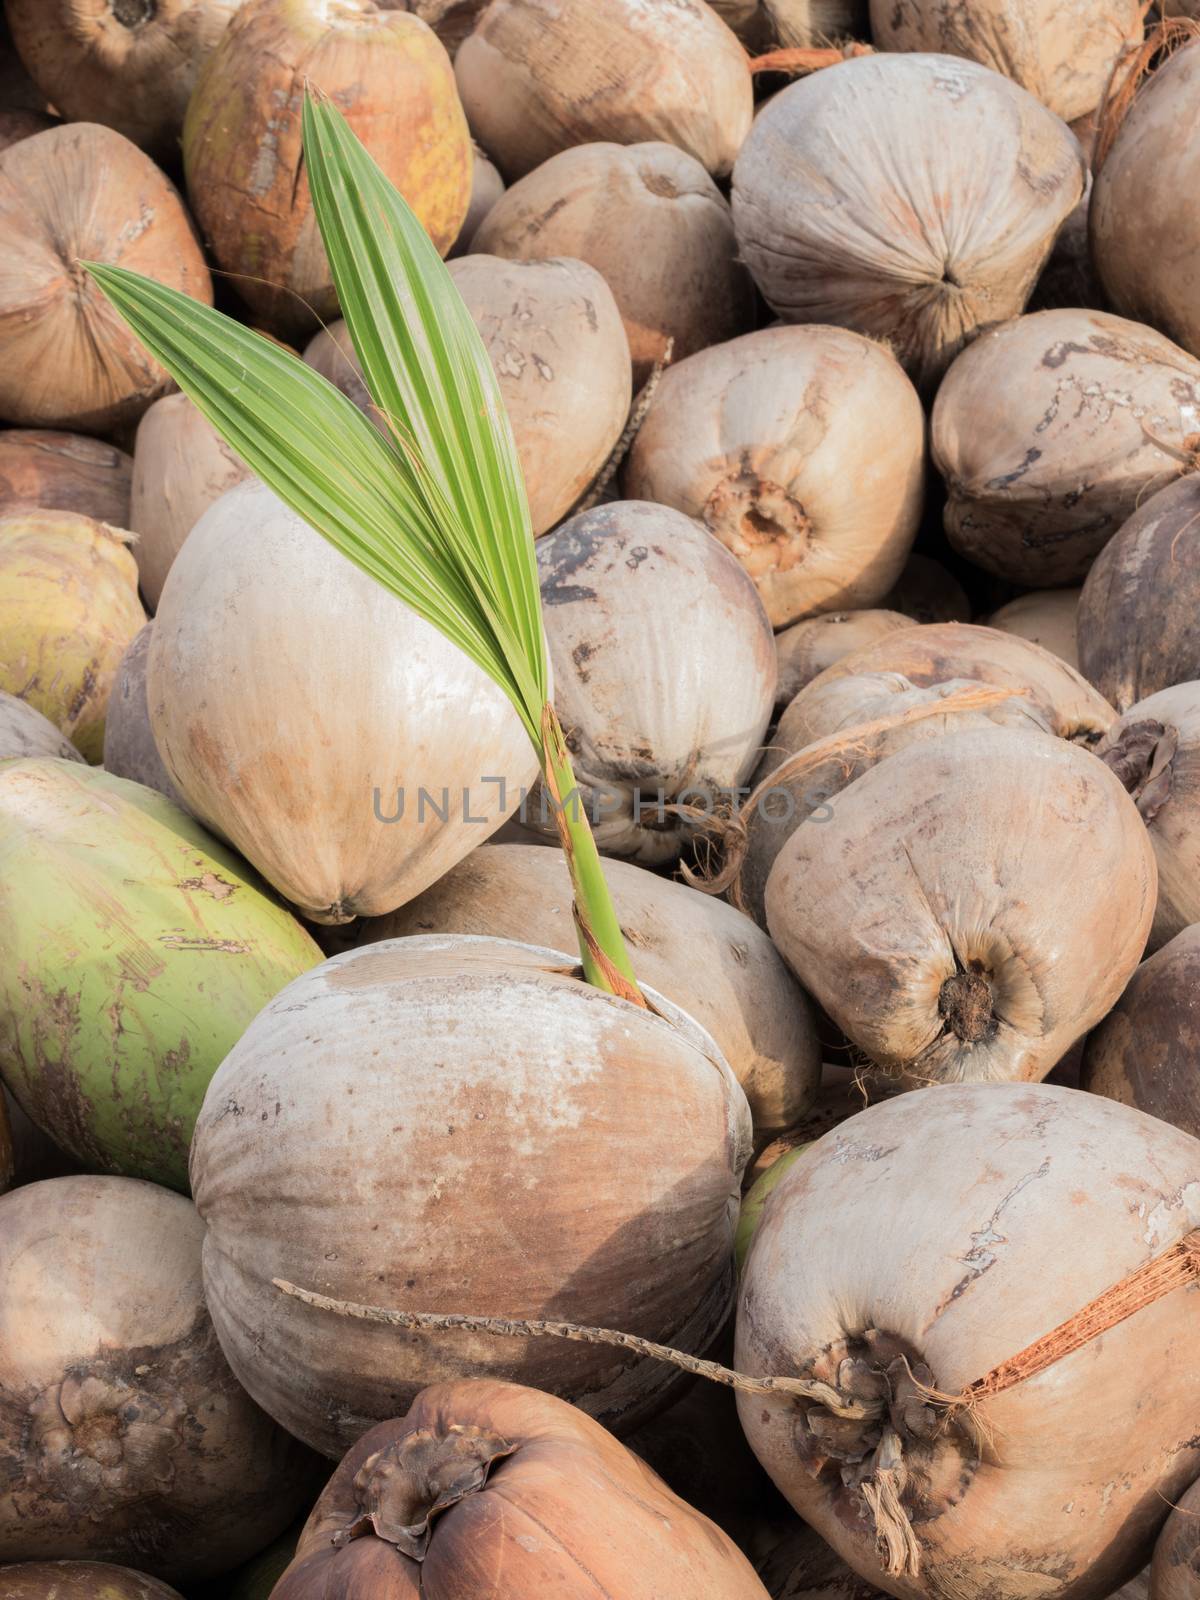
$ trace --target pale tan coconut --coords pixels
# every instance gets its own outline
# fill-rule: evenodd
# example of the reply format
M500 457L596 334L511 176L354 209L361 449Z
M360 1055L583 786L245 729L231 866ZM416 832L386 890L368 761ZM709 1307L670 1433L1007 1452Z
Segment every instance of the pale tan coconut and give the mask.
M703 0L562 0L494 0L455 57L459 93L475 135L510 182L569 146L604 140L628 145L660 139L694 155L714 176L728 175L753 118L753 93L746 55L735 35Z
M640 387L672 341L672 361L677 363L700 349L734 337L753 325L753 290L749 275L738 261L730 206L698 159L662 141L627 145L605 142L579 145L551 157L512 186L492 208L473 240L472 249L522 261L564 255L584 260L600 272L612 290L623 319L633 359L635 386Z
M826 613L798 623L777 634L775 639L778 667L776 708L785 708L798 692L828 667L845 656L891 633L914 625L914 618L881 608Z
M26 701L4 690L0 690L0 761L31 756L80 761L84 759L79 751L48 718Z
M973 614L971 604L961 584L946 568L926 555L914 551L909 557L895 586L880 603L882 607L908 616L918 623L971 622Z
M917 393L894 358L878 343L838 327L779 327L761 330L694 355L665 373L630 453L623 482L630 498L658 501L698 519L736 555L755 582L774 628L817 612L873 606L896 584L911 548L922 509L925 450L924 413ZM888 427L873 434L870 450L862 449L864 416L887 415Z
M470 202L458 235L448 254L451 258L465 253L470 249L472 240L486 216L505 192L505 185L499 171L478 145L474 145Z
M999 608L987 620L987 626L1023 637L1051 652L1072 667L1078 670L1077 617L1080 588L1036 591L1023 595Z
M132 640L121 659L106 709L102 755L105 771L156 790L183 810L187 809L186 802L171 780L158 752L150 722L146 686L147 665L154 624L149 621Z
M0 155L0 415L20 425L105 432L134 421L171 382L79 263L88 259L123 266L211 304L212 282L181 199L166 177L138 148L113 130L92 123L71 123L24 139Z
M8 429L0 431L0 516L36 508L75 512L121 527L130 527L130 493L133 463L129 455L114 446L85 435L38 430Z
M768 302L785 321L839 324L887 340L919 386L930 390L961 346L983 327L1020 313L1059 231L1083 193L1086 163L1069 128L1018 85L975 63L939 55L870 55L840 63L801 79L776 95L757 117L734 171L732 205L741 253Z
M945 527L952 544L974 563L1015 583L1041 588L1079 582L1106 543L1146 497L1177 475L1182 442L1200 426L1200 362L1154 330L1101 311L1062 309L1029 314L981 336L954 364L937 394L932 423L933 458L947 485Z
M129 526L138 536L133 548L141 590L151 611L157 606L169 568L191 529L202 513L226 490L250 475L249 469L187 396L178 392L156 400L139 423L134 448Z

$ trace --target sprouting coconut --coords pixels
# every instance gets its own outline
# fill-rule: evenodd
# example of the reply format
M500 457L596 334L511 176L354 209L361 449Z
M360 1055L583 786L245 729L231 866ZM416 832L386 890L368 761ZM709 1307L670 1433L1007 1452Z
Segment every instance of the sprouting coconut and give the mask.
M24 510L44 509L74 512L124 528L129 527L132 460L123 450L85 435L40 430L8 429L0 431L0 517Z
M1022 595L1002 606L987 619L987 626L1023 637L1049 651L1073 668L1078 669L1077 618L1080 588L1035 591Z
M84 759L78 749L44 716L29 703L6 691L0 691L0 761L27 756L49 757L79 762Z
M122 656L107 706L104 730L103 765L107 772L155 790L181 809L186 811L186 804L167 773L155 743L150 722L146 688L147 663L153 628L151 621L140 630Z
M775 636L779 671L776 695L776 708L786 707L798 692L828 667L843 657L891 633L914 625L914 618L884 609L865 609L845 612L828 612L795 624Z

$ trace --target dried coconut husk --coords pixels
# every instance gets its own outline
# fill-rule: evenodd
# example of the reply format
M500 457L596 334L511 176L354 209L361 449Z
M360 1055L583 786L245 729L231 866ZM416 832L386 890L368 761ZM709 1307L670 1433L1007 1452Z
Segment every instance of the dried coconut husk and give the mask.
M455 59L458 87L473 132L510 183L567 147L605 139L625 145L660 139L690 153L716 177L728 175L753 117L753 92L745 53L734 34L703 0L562 0L493 0Z
M793 625L777 635L775 640L779 671L776 695L776 709L784 707L815 677L846 655L890 633L913 626L916 619L885 609L825 613Z
M0 761L31 756L80 761L84 759L80 752L59 730L53 723L29 703L6 691L0 690Z
M124 266L211 305L212 282L183 204L167 178L138 148L113 130L90 123L71 123L25 138L0 155L0 415L21 426L107 432L133 422L171 382L79 263L85 259Z
M913 552L908 558L895 586L880 602L880 607L903 614L920 624L947 622L970 622L973 614L970 602L959 581L938 562L919 552Z
M584 260L601 273L616 298L631 350L635 388L644 383L672 340L673 362L746 331L754 322L754 293L749 275L739 261L729 205L699 160L672 145L657 141L627 145L604 142L576 146L551 157L512 186L494 206L472 241L471 249L521 261L567 255Z
M854 779L827 807L801 820L776 856L765 889L766 920L772 939L806 989L869 1060L910 1086L958 1081L1044 1078L1070 1045L1105 1014L1138 964L1153 920L1156 888L1154 852L1136 808L1115 776L1089 752L1044 734L991 725L910 744Z
M1200 362L1154 330L1096 310L1053 310L1030 314L985 334L955 362L938 392L932 419L932 456L948 487L944 527L953 546L974 563L1013 582L1041 589L1080 581L1101 549L1148 494L1170 483L1180 472L1188 438L1200 428Z
M40 430L8 429L0 431L0 516L36 508L76 512L119 527L129 527L132 458L110 444L84 435Z
M987 619L986 626L1021 636L1049 651L1074 669L1078 670L1077 619L1080 588L1036 591L1023 595L1001 607Z
M183 1600L176 1590L143 1572L106 1563L57 1561L23 1563L0 1568L0 1600Z
M155 790L183 810L187 810L186 802L171 780L156 746L150 721L146 685L147 664L154 624L148 621L131 642L122 657L107 705L103 745L103 765L108 772Z
M468 252L471 242L486 216L505 192L505 185L499 171L478 145L474 145L471 194L468 210L454 244L448 253L448 257L455 257Z
M57 119L39 112L30 110L10 109L0 109L0 153L12 145L27 137L47 130L57 125Z
M930 390L963 344L984 326L1020 313L1063 223L1082 195L1086 169L1079 146L1064 124L1017 85L984 67L942 55L875 55L843 61L793 84L774 97L755 120L734 171L732 205L741 252L767 301L786 322L835 323L888 341L920 389Z
M817 612L870 606L881 600L901 576L923 509L926 419L918 396L897 362L880 344L838 327L784 327L760 330L696 354L666 371L631 450L623 478L628 496L671 506L700 521L736 555L754 581L774 628ZM887 414L890 425L863 455L862 417Z
M1166 687L1200 678L1200 478L1191 475L1151 496L1132 514L1096 560L1084 584L1079 602L1078 631L1081 670L1121 712Z
M1200 1567L1200 1483L1195 1483L1173 1505L1156 1542L1150 1570L1148 1600L1195 1600L1197 1588L1197 1572Z

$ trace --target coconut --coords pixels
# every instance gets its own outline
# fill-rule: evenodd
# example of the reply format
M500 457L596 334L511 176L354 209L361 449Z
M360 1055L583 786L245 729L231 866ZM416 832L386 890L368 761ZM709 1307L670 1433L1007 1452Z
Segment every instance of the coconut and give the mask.
M1200 423L1200 364L1157 332L1103 312L1067 309L1033 313L985 334L955 362L939 391L933 414L932 455L947 484L946 532L955 548L977 565L1021 585L1046 588L1080 581L1102 548L1145 497L1177 475L1182 442Z
M154 738L168 773L193 813L235 846L281 894L315 921L336 923L393 910L426 888L498 827L506 810L501 790L532 781L538 769L534 751L504 692L451 642L346 559L260 483L251 479L226 492L197 522L171 569L155 619L146 685Z
M274 1592L276 1600L313 1600L334 1594L352 1600L421 1594L427 1600L461 1600L488 1592L498 1600L553 1594L556 1600L589 1600L596 1595L620 1594L624 1600L693 1600L702 1593L728 1600L768 1600L749 1563L719 1528L676 1496L651 1469L589 1418L561 1401L516 1384L486 1382L437 1384L420 1395L407 1416L372 1428L343 1459L309 1517L293 1563Z
M596 268L610 285L621 314L634 362L634 384L640 388L671 345L675 363L711 344L734 337L753 325L754 305L750 276L736 259L736 243L729 205L699 160L669 143L655 142L627 145L603 142L578 145L558 153L518 181L492 208L473 240L472 249L516 260L576 257Z
M311 1482L312 1459L246 1398L222 1357L201 1291L202 1224L188 1200L150 1184L123 1178L76 1176L29 1185L0 1198L0 1507L0 1562L57 1558L129 1562L172 1582L223 1572L276 1535L294 1516Z
M1079 603L1078 622L1080 666L1087 678L1122 711L1164 688L1200 678L1200 632L1196 620L1200 597L1200 479L1191 476L1158 491L1132 514L1096 560L1084 584Z
M740 250L767 301L786 322L836 323L887 340L922 389L932 388L958 350L980 327L1020 313L1059 229L1082 195L1086 163L1069 129L1018 85L983 67L940 54L863 56L817 72L778 93L757 117L734 171L732 203Z
M1090 217L1093 258L1103 288L1116 309L1159 329L1194 355L1200 356L1200 271L1197 266L1200 226L1190 206L1179 206L1179 196L1195 193L1200 181L1200 144L1193 113L1200 86L1200 43L1186 44L1154 72L1139 92L1120 127L1096 177ZM1180 214L1168 225L1162 207L1171 207ZM1200 424L1194 416L1189 431L1195 432Z
M186 805L167 773L157 749L150 723L146 686L147 663L154 623L147 623L132 641L121 660L108 704L104 730L103 763L105 770L120 778L127 779L154 790L185 811Z
M1153 920L1156 888L1154 852L1136 808L1116 778L1088 752L1046 735L1000 726L948 734L903 748L849 783L822 817L804 818L778 853L766 884L765 907L771 937L799 979L849 1039L877 1065L910 1086L968 1079L1038 1079L1049 1073L1072 1042L1104 1015L1137 965Z
M90 0L7 0L7 17L21 60L40 89L66 120L103 123L165 160L174 155L187 104L202 63L216 45L241 0L117 0L99 7Z
M735 35L703 0L608 0L600 7L591 0L493 0L455 58L458 89L473 131L510 183L569 146L601 141L629 144L662 140L689 153L716 177L728 174L753 118L753 91L746 56Z
M1078 669L1077 616L1080 588L1038 591L1023 595L999 608L987 620L987 626L1025 638L1047 650L1074 668Z
M734 1243L735 1262L740 1273L743 1268L764 1213L767 1200L784 1176L809 1147L809 1142L797 1142L778 1154L775 1160L759 1175L743 1197L739 1213L739 1220Z
M84 435L38 430L0 429L0 517L24 510L43 509L74 512L122 527L130 527L130 490L133 465L131 457L114 446Z
M390 431L374 407L346 322L338 318L319 330L305 346L303 360L332 383L376 424L385 435Z
M443 256L459 233L471 196L472 147L447 53L431 29L417 17L376 0L244 0L201 72L183 127L183 153L189 198L212 251L257 319L287 340L307 333L337 314L337 301L311 201L301 148L301 107L306 87L327 92L422 223Z
M185 1188L190 1132L212 1073L254 1015L290 980L319 962L322 954L298 923L272 901L247 867L155 792L73 763L33 758L0 765L0 930L8 959L0 969L0 1074L32 1120L62 1148L90 1166Z
M77 513L35 510L0 519L0 687L38 709L90 759L99 760L107 701L123 651L146 620L137 595L135 562L128 548L131 534Z
M213 284L177 191L151 160L120 134L96 124L75 122L26 138L0 154L0 415L20 425L107 432L134 421L154 398L166 391L170 380L80 264L84 259L123 266L211 304Z
M142 592L151 610L157 607L166 575L185 538L202 513L225 491L251 474L243 462L187 396L178 392L156 400L139 423L134 449L129 526L138 536L134 549Z
M742 1280L736 1362L740 1371L812 1377L861 1402L858 1417L835 1417L822 1403L739 1395L741 1420L757 1456L796 1510L863 1578L906 1600L951 1593L969 1600L1000 1593L1101 1600L1142 1567L1170 1503L1200 1470L1200 1446L1192 1442L1200 1378L1183 1355L1192 1341L1194 1297L1163 1280L1123 1309L1118 1285L1174 1248L1200 1223L1199 1146L1191 1137L1101 1098L1053 1086L975 1084L898 1097L862 1113L808 1151L771 1196ZM1171 1372L1172 1382L1147 1386L1147 1371ZM942 1404L930 1405L920 1383L938 1391ZM1176 1284L1191 1276L1173 1255Z
M1200 18L1200 0L1159 0L1158 8L1163 16L1175 17Z
M1124 50L1142 41L1144 9L1140 0L1027 0L973 0L969 11L944 4L944 0L870 0L871 32L876 48L891 51L925 51L969 59L1012 78L1068 123L1094 110L1104 97L1117 61Z
M538 544L538 558L546 631L555 681L554 702L571 751L580 794L572 803L586 806L601 851L655 864L675 858L691 826L684 814L666 807L683 805L707 817L728 805L754 765L773 704L777 671L772 632L754 587L741 565L695 521L667 507L623 500L576 516ZM557 829L550 805L543 797L528 806L527 821L544 833Z
M521 1380L575 1401L608 1426L632 1430L670 1396L678 1374L632 1354L556 1340L525 1341L461 1333L409 1334L316 1309L275 1289L276 1278L338 1298L430 1311L558 1318L628 1330L691 1351L704 1351L727 1315L739 1181L750 1147L750 1109L727 1064L706 1032L651 989L654 1010L639 1009L580 981L569 955L530 946L462 935L391 940L337 956L288 987L249 1027L214 1077L193 1138L190 1179L206 1224L205 1294L230 1363L251 1394L292 1433L334 1456L377 1421L396 1414L429 1382L470 1375Z
M505 191L504 181L496 167L478 145L473 145L472 183L469 205L458 235L448 254L451 258L465 253L484 219Z
M880 344L839 328L779 327L760 330L693 356L664 375L631 451L624 481L627 495L673 506L699 520L735 553L754 580L773 626L780 627L814 612L872 606L883 598L900 577L921 516L925 450L924 414L918 396L896 361ZM862 416L888 415L889 424L863 456Z
M57 118L31 110L5 108L0 111L0 153L23 139L57 126Z
M83 757L75 746L59 732L58 728L27 702L5 691L0 691L0 761L27 756L46 756L65 760L82 761Z
M776 695L776 708L784 707L814 678L843 657L891 633L914 625L914 619L892 610L866 610L825 613L796 624L776 635L776 648L779 672Z
M820 1077L819 1047L807 1001L764 934L732 907L626 862L608 860L602 866L637 973L703 1025L715 1039L748 1098L758 1134L790 1126L812 1102ZM531 845L507 844L477 850L396 914L364 923L359 943L419 933L467 933L569 949L575 940L569 878L560 855Z
M880 603L881 607L904 614L919 623L950 622L970 622L973 614L967 595L956 578L936 561L915 551L908 558L895 586Z
M49 1561L24 1563L0 1569L0 1600L182 1600L177 1591L145 1573L106 1563L88 1562Z
M1200 1564L1200 1527L1197 1520L1200 1515L1200 1482L1193 1484L1172 1507L1156 1542L1150 1571L1149 1600L1191 1600L1195 1592L1197 1568Z

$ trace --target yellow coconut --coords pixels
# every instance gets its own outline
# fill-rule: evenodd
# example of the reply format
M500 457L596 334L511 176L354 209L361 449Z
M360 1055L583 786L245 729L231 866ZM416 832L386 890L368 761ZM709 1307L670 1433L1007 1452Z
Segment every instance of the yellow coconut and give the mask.
M0 687L26 701L68 735L88 760L100 761L105 708L123 652L146 620L137 592L137 567L128 547L131 534L82 515L55 511L36 511L0 518Z

